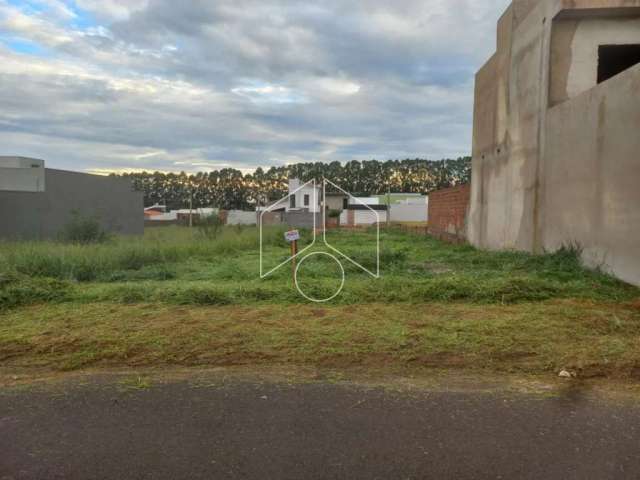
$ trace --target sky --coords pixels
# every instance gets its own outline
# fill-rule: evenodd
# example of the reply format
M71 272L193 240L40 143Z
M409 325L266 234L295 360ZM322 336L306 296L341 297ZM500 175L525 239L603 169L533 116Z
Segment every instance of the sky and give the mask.
M47 167L99 173L145 170L200 172L230 167L245 171L300 162L418 158L441 159L471 154L474 74L495 50L496 23L509 0L329 0L319 1L275 0L0 0L0 155L20 155L45 159Z

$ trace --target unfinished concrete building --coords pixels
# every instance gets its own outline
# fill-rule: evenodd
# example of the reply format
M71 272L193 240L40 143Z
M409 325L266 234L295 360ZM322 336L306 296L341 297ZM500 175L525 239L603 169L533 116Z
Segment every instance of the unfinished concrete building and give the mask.
M475 96L472 189L467 235L471 243L481 248L522 250L534 252L553 251L565 244L578 243L583 249L583 259L589 266L599 266L630 283L640 284L640 0L515 0L498 22L497 52L477 74Z

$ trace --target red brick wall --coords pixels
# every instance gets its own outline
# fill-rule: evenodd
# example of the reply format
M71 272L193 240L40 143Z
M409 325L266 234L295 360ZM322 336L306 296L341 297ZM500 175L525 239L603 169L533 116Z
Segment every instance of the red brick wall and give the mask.
M466 217L470 201L470 183L458 186L429 193L428 216L429 234L445 240L454 241L462 241L466 240Z

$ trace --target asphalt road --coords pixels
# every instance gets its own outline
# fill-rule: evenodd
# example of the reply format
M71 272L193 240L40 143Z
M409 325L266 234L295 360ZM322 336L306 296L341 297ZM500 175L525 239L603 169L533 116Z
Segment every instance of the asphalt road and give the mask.
M522 395L432 391L395 392L379 388L316 383L294 385L244 382L204 386L182 381L140 390L109 384L76 385L58 389L3 391L0 395L0 480L11 479L439 479L640 479L640 409L629 404L608 404L575 396L552 398Z

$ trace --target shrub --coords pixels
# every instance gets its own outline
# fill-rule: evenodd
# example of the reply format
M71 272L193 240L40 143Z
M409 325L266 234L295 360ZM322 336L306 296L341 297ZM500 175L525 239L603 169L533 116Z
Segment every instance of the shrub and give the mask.
M108 233L102 228L98 219L94 217L84 215L77 211L71 212L71 219L63 229L60 234L60 239L65 242L82 244L99 243L106 241L108 238Z

